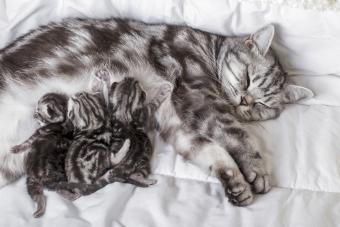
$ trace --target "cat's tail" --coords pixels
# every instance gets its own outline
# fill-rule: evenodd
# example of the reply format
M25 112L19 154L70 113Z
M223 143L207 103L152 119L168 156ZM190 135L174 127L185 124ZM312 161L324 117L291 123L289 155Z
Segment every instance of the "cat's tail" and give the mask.
M36 218L40 217L45 213L46 207L46 197L43 193L43 186L37 179L30 177L28 177L27 180L26 185L27 183L27 189L28 193L33 200L37 203L37 208L33 215Z

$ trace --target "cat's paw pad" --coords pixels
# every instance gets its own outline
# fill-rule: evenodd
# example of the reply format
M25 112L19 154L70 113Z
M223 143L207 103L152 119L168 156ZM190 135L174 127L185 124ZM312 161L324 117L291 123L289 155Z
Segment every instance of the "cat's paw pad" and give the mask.
M263 170L259 169L251 171L247 174L245 174L246 176L247 181L252 185L252 190L256 193L267 193L271 188L270 175Z
M231 203L236 206L246 206L252 203L254 197L250 186L245 180L242 175L238 170L226 169L228 170L220 170L218 174L221 181L225 189L225 191L226 195Z

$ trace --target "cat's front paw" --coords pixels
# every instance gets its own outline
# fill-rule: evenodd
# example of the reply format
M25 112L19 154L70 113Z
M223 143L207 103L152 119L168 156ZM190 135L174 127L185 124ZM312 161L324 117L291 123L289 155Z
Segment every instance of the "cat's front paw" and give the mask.
M246 206L252 203L254 197L249 184L245 180L239 170L236 170L228 168L226 169L222 169L218 171L218 177L222 183L224 188L225 188L225 193L231 203L236 206Z
M251 120L252 119L251 110L249 106L245 106L241 105L242 106L237 106L235 112L236 112L236 116L239 120L243 122L246 121L246 122Z

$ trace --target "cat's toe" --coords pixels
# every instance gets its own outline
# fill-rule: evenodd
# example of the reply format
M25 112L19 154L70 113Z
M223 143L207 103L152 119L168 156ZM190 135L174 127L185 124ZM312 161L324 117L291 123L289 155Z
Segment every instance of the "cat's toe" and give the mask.
M267 193L271 188L270 175L266 173L261 173L253 171L248 175L252 176L248 178L249 183L252 185L252 188L255 193Z
M12 153L20 153L21 151L21 147L18 145L14 146L10 149L11 154Z
M226 169L228 170L223 170L219 171L219 178L224 186L226 195L231 203L236 206L246 206L252 203L252 202L254 198L250 185L245 180L241 173L237 170Z

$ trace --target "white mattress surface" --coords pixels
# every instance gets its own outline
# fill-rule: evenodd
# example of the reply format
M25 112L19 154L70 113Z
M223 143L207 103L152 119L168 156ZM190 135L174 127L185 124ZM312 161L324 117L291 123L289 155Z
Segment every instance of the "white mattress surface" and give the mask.
M257 226L261 227L270 226L319 227L340 226L340 55L340 12L329 11L306 10L284 6L267 4L262 1L208 0L86 0L0 0L0 49L20 35L39 25L71 16L102 18L112 16L133 18L148 22L184 24L204 30L226 35L242 35L250 33L269 23L275 24L277 30L273 46L286 70L298 84L311 88L315 94L314 98L295 105L289 105L278 119L249 125L249 130L256 135L262 148L268 155L273 171L274 187L268 194L257 196L253 204L247 207L234 207L226 200L221 184L213 177L206 174L174 153L171 147L157 139L153 165L154 176L159 182L150 188L139 188L126 184L114 183L89 196L81 198L74 202L66 201L53 192L45 191L48 198L46 215L39 219L32 218L35 205L26 192L24 177L0 190L0 227L35 226L61 226L84 227L88 226L137 227L188 227Z

